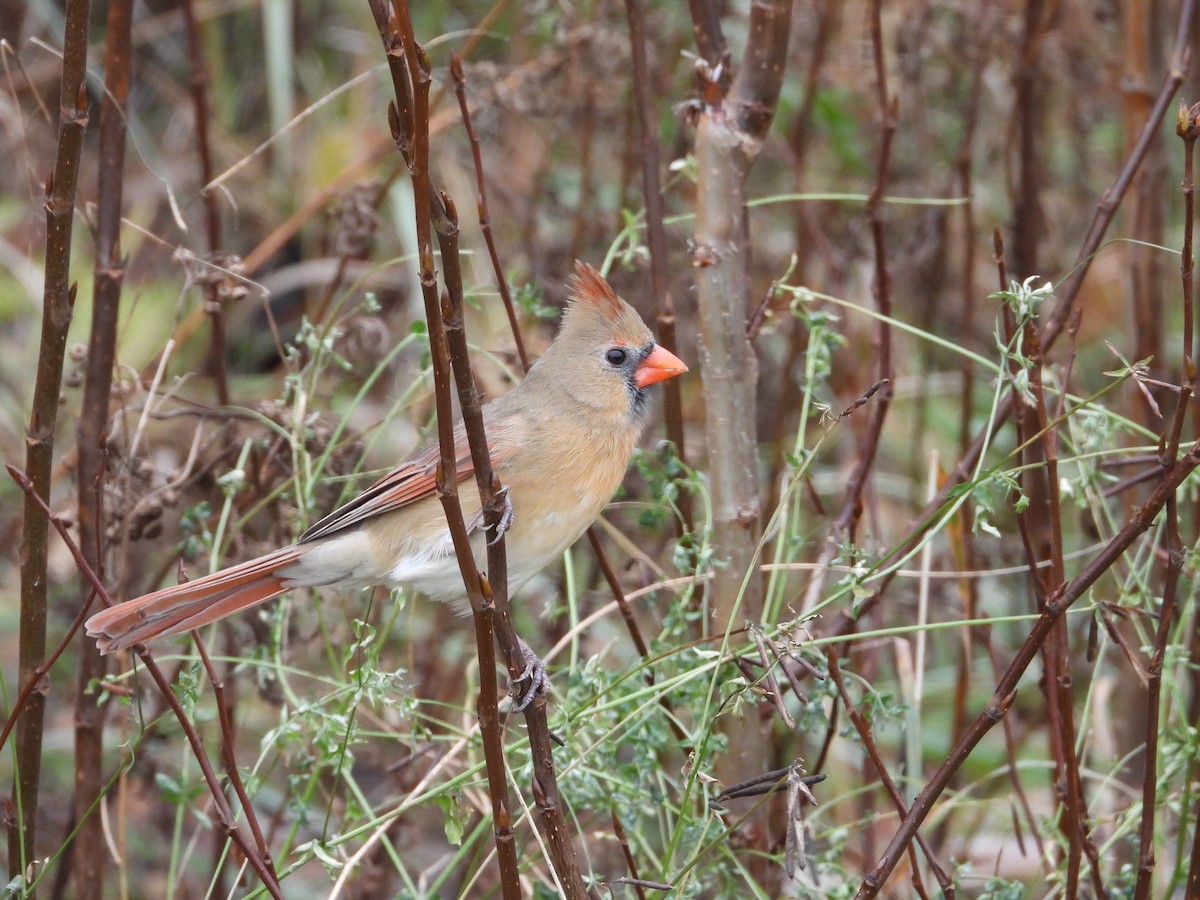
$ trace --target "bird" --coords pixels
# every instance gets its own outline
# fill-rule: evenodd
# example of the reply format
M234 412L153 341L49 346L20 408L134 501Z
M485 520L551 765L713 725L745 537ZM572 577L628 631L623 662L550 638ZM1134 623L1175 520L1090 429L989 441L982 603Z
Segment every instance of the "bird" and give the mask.
M649 414L649 387L688 371L681 359L658 343L639 315L592 266L578 261L568 285L568 300L557 336L519 384L482 407L492 467L502 484L507 508L505 534L510 595L574 543L599 515L622 481ZM319 520L293 544L202 577L114 605L91 616L84 625L102 655L139 646L158 639L189 632L299 588L330 587L349 589L380 584L408 588L437 601L465 601L465 589L436 485L440 446L434 443L382 477L359 495ZM465 431L459 423L454 438L456 477L471 484L459 493L476 560L482 570L488 540Z

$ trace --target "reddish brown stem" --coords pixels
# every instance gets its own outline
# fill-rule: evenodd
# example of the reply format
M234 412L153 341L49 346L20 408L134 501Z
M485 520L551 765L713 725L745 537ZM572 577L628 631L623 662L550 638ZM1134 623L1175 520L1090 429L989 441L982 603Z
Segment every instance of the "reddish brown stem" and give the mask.
M675 311L667 274L667 248L660 174L661 157L656 125L657 119L653 101L654 87L647 59L645 26L641 0L625 0L626 15L629 24L637 127L651 275L651 292L657 307L658 342L673 354L678 352ZM686 464L681 387L678 380L672 379L664 384L664 415L668 440L674 444L680 460ZM680 491L678 503L682 520L681 527L687 534L695 531L690 491L685 488Z
M47 624L47 581L48 523L35 500L48 502L67 333L73 315L76 287L71 281L71 246L80 158L90 109L85 84L90 6L87 0L68 0L66 8L57 149L54 167L45 184L46 245L41 334L29 424L26 436L26 472L33 488L24 505L20 573L20 630L18 654L18 682L29 683L45 656ZM27 863L38 853L36 840L43 729L46 694L40 691L31 695L17 727L13 792L18 811L8 822L8 869L14 876L26 872Z
M77 432L77 467L80 546L97 573L104 574L105 468L111 390L116 352L116 334L125 263L121 253L120 236L126 130L126 105L130 76L131 0L111 0L107 12L104 95L101 115L93 311L83 398ZM76 897L97 900L102 896L105 847L100 817L91 814L105 786L102 772L104 707L99 705L97 683L106 669L94 643L85 637L80 641L80 665L76 688L74 817L79 826L73 845L73 869ZM80 607L85 607L93 594L89 585L80 587Z
M451 61L451 71L461 115L471 148L477 184L477 206L478 218L500 294L504 305L519 358L523 369L527 371L531 363L524 345L509 286L500 261L491 227L481 149L471 120L469 106L466 97L466 79L460 58L456 54Z
M1177 502L1173 496L1168 502L1164 538L1167 562L1153 654L1147 668L1148 678L1139 859L1135 898L1143 900L1151 895L1155 859L1153 839L1157 801L1159 726L1164 661L1177 606L1180 580L1185 562L1185 549L1180 532ZM1176 129L1184 144L1184 175L1182 185L1185 217L1181 263L1183 321L1182 348L1182 377L1175 411L1163 442L1162 466L1168 467L1178 454L1180 437L1194 390L1195 374L1193 354L1194 288L1193 282L1194 198L1194 162L1196 141L1200 136L1200 103L1180 108Z
M900 792L892 778L873 738L873 731L868 721L852 702L841 674L837 650L829 648L826 654L830 677L862 743L864 749L876 774L900 816L907 816L908 809ZM923 837L918 832L916 839L924 854L945 897L952 898L956 895L952 881ZM910 846L909 850L911 859L914 890L922 896L926 896L920 877L915 854Z
M214 176L209 134L208 76L193 0L182 0L180 8L183 14L191 74L190 85L196 136L202 201L204 208L204 230L208 253L213 257L221 250L221 224L216 192L208 188ZM225 324L216 281L206 279L202 285L205 307L210 320L211 332L208 360L208 374L213 380L218 403L226 407L230 401L225 358Z
M434 268L432 214L433 188L429 173L429 112L430 64L424 49L416 43L407 4L392 5L383 0L370 0L370 6L387 55L397 102L388 109L393 139L408 165L413 185L419 271L431 347L440 456L437 478L439 492L465 588L475 619L481 678L479 713L493 814L493 828L502 893L507 900L520 897L519 872L514 843L495 680L486 676L495 670L492 606L485 593L484 583L475 562L459 500L451 391L451 361Z

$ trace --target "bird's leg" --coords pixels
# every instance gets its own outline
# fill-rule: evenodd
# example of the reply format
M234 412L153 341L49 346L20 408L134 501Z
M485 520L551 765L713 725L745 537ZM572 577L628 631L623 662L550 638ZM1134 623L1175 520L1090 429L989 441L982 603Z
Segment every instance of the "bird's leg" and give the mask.
M488 542L488 546L492 546L500 540L514 522L515 518L512 502L507 486L502 486L497 495L502 497L504 502L504 510L499 520L496 524L494 537ZM528 650L528 646L524 649Z
M543 662L524 640L518 637L519 648L525 668L516 679L510 679L510 694L514 700L513 711L522 712L536 697L545 695L550 690L550 682ZM517 685L529 680L529 687L522 693L518 694Z

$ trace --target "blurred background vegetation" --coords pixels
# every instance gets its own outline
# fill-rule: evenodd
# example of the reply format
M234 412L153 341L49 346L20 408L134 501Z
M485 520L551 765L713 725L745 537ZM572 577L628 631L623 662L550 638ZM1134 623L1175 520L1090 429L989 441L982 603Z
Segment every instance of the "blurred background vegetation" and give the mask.
M1168 71L1179 4L1147 0L1077 4L896 1L883 4L881 49L896 113L875 236L868 198L878 182L882 128L867 2L796 0L780 105L747 185L757 379L766 632L789 657L795 685L768 687L752 635L712 629L711 566L694 262L696 45L686 5L644 4L678 345L694 374L682 380L686 460L664 447L660 417L599 534L651 648L642 660L584 543L518 596L518 631L551 665L557 764L585 875L597 886L630 874L610 819L619 814L641 875L682 896L852 896L900 822L863 745L872 742L909 803L988 699L1038 613L1020 513L1031 500L1016 430L1002 426L934 522L919 516L1021 377L997 378L1021 354L1003 331L999 290L1034 276L1030 289L1069 282L1100 202L1123 169ZM368 5L337 0L202 0L193 5L205 70L217 245L206 212L183 6L159 0L135 6L121 250L126 259L107 447L105 581L119 598L287 543L337 502L433 437L430 364L416 269L411 186L387 129L390 83ZM238 759L288 897L484 896L495 890L489 816L473 712L478 678L469 625L449 609L380 590L298 598L220 625L209 643L227 681ZM548 344L575 258L605 266L617 290L653 321L627 13L618 2L417 4L413 26L433 61L432 172L460 210L474 364L485 393L499 394L521 370L474 211L475 173L447 65L459 53L487 177L491 226L533 356ZM1168 640L1157 753L1145 758L1148 676L1163 591L1162 534L1152 530L1069 611L1057 677L1068 681L1069 711L1048 696L1040 660L1027 671L1010 712L961 765L921 832L962 896L1063 896L1079 817L1096 852L1083 852L1083 892L1134 895L1145 783L1155 784L1153 896L1183 895L1196 823L1196 624L1190 551ZM1075 576L1143 501L1180 380L1184 154L1172 106L1153 123L1150 147L1087 271L1066 330L1043 367L1057 448L1062 515L1048 539ZM221 896L262 890L230 850L178 726L129 660L113 660L105 680L103 843L104 897ZM64 8L49 0L0 2L0 144L9 163L0 169L0 454L22 466L37 358L45 253L44 186L56 152ZM71 271L79 287L61 392L51 509L72 520L78 501L75 438L92 311L95 202L106 172L97 155L106 7L95 4ZM77 641L49 672L38 841L26 873L50 896L71 894ZM733 720L759 737L768 769L794 762L826 777L803 810L807 867L787 875L783 795L709 806L710 783ZM6 712L16 699L21 490L0 479L0 649ZM187 644L158 651L214 758L222 742L211 689ZM80 578L66 549L49 545L50 645L68 631L80 604ZM867 428L877 398L839 418L880 380L879 246L891 298L890 406L877 443ZM529 891L555 892L528 816L515 829ZM872 454L856 527L827 544L852 471ZM1064 812L1062 722L1070 720L1087 809ZM514 790L529 802L528 753L515 717L507 733ZM826 658L830 646L871 737L851 727ZM746 37L747 4L725 4L723 22L736 62ZM1196 539L1195 490L1180 505L1185 549ZM907 859L883 893L911 897L914 875ZM682 497L695 504L695 531L680 537ZM1007 248L1004 283L993 260L993 229ZM897 563L902 570L876 595L879 573ZM924 890L937 890L923 856Z

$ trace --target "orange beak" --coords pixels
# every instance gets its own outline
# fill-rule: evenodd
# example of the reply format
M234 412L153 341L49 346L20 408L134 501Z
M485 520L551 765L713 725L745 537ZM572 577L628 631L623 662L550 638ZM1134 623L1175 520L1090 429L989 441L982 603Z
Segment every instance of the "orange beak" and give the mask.
M635 373L635 382L638 388L643 388L668 379L688 371L688 367L672 353L659 345L655 345L652 351L639 366Z

